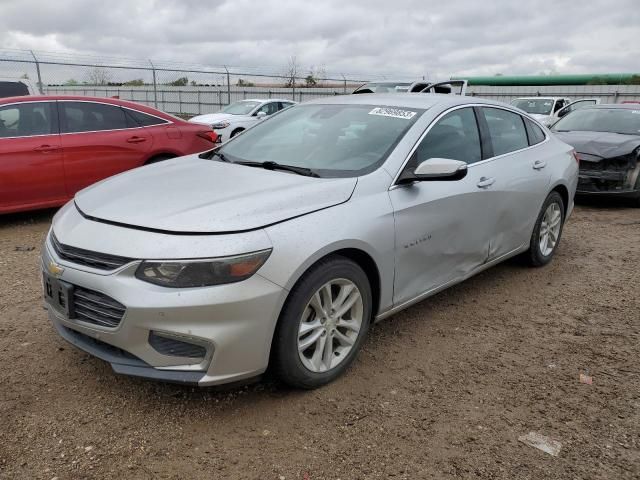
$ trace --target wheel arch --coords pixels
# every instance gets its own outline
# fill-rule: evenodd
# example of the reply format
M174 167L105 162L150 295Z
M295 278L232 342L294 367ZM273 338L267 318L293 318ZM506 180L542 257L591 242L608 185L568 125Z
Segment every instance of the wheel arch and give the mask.
M348 242L340 242L336 244L329 245L309 256L306 262L300 266L290 278L285 288L290 291L299 282L303 275L317 264L328 257L336 255L344 257L352 261L362 268L368 278L372 294L372 318L375 318L381 308L382 288L383 288L382 281L381 267L375 259L373 252L364 244Z
M566 216L569 210L569 191L567 187L563 184L562 183L555 185L550 192L550 193L555 191L559 193L563 201L564 205L564 214L566 218Z
M146 161L145 159L144 165L148 165L160 159L169 159L181 156L181 154L177 152L167 150L165 151L154 152L147 157Z

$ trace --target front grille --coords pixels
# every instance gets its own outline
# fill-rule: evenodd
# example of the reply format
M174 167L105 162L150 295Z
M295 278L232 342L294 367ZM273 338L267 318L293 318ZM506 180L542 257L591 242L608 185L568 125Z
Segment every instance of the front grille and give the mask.
M118 326L126 311L126 307L110 297L102 293L81 287L75 286L73 290L73 309L76 319L89 323L100 326L113 328Z
M122 266L134 260L130 258L96 252L61 244L52 231L51 238L51 243L57 255L61 258L67 261L101 270L113 270Z
M206 350L205 347L187 342L159 335L152 331L149 335L149 344L158 352L165 355L193 358L204 358L206 354Z

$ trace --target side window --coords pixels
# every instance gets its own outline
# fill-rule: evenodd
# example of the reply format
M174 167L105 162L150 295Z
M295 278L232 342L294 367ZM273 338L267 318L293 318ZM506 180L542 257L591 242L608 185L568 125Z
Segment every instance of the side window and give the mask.
M529 139L529 145L535 145L542 142L545 138L545 134L541 128L533 122L527 119L525 119L526 128Z
M124 109L127 115L133 119L133 125L142 127L158 125L170 123L166 120L147 114L141 112L136 110Z
M529 144L523 118L518 114L506 110L487 107L482 107L482 111L488 127L493 149L494 156L501 155L528 147Z
M278 102L278 110L282 110L287 108L293 105L292 103L286 102Z
M411 162L411 166L414 167L421 162L430 158L444 158L463 161L469 164L479 161L482 157L480 139L477 123L473 109L469 107L455 110L442 117L431 129L424 138L418 147Z
M56 133L55 123L53 118L51 102L36 102L32 103L27 102L0 107L0 138L15 137L25 137L39 135L46 135Z
M59 102L59 105L62 110L63 121L63 133L69 133L88 132L120 129L129 128L131 124L127 122L127 118L124 112L120 107L116 106L92 102Z
M264 105L259 109L257 110L256 114L260 112L264 112L268 115L270 115L274 113L278 110L277 102L269 102Z
M559 99L561 100L557 100L554 108L554 112L558 112L557 111L565 106L565 103L563 99Z

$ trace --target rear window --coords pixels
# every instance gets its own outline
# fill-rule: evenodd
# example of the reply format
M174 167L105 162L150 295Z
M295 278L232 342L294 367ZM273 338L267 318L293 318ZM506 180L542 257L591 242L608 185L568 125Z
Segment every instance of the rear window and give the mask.
M546 138L544 133L542 129L537 125L529 119L525 119L525 122L529 139L529 145L535 145L542 142Z
M0 98L4 98L8 97L29 95L29 90L26 84L20 82L0 81Z
M147 114L141 112L136 110L125 109L126 114L131 116L135 125L143 127L150 126L159 125L169 123L167 120Z

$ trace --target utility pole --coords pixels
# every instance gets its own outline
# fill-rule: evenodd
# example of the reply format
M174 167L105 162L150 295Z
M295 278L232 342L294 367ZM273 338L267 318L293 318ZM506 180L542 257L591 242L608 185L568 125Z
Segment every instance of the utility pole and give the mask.
M37 82L39 93L44 96L43 84L42 82L40 69L39 62L33 50L29 50L34 60L36 67L38 82Z
M157 94L157 88L156 71L155 67L152 61L150 59L148 60L152 68L153 81L154 97L154 106L157 110L158 107Z

